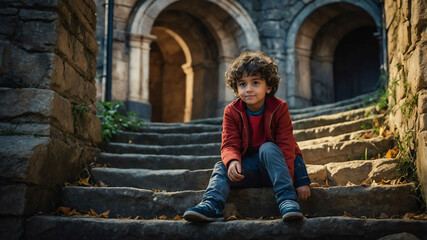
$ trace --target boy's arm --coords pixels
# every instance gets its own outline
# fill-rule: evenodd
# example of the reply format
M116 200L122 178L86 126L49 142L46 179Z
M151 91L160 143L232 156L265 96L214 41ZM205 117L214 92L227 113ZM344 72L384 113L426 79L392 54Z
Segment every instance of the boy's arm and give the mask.
M305 165L303 160L302 157L298 156L295 158L294 165L294 188L297 189L297 188L302 186L309 185L311 182L307 172L306 165Z
M241 164L241 155L240 151L242 143L241 137L241 133L239 132L238 127L234 119L231 111L230 106L227 106L224 111L223 124L222 136L221 153L221 158L224 164L228 169L230 161L235 160L239 161Z

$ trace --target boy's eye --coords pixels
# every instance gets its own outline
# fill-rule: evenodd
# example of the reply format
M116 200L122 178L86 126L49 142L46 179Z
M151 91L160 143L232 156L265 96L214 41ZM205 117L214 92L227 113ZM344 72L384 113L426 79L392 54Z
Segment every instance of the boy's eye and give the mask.
M241 82L237 85L240 86L245 86L247 84L243 82Z
M254 85L258 85L259 83L259 81L254 81L253 83Z

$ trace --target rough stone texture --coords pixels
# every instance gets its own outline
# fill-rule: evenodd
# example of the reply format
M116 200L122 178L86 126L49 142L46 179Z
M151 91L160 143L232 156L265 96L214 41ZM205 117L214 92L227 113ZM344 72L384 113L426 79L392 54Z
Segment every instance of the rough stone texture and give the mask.
M95 115L95 104L96 91L94 82L97 47L94 35L96 17L94 2L86 0L71 1L63 0L24 0L18 1L2 0L0 6L0 99L2 103L0 109L0 219L1 239L22 239L23 218L39 211L51 211L56 208L59 195L58 187L66 181L73 181L85 164L94 160L98 151L96 146L100 141L100 124ZM78 111L73 114L74 108L83 104L89 109L85 114Z
M77 218L69 218L50 216L36 216L27 220L26 239L80 239L84 238L93 239L99 238L106 239L120 239L124 238L129 239L283 239L287 240L294 239L329 239L333 240L352 239L370 240L397 233L406 232L425 240L427 225L426 221L412 221L396 219L385 220L369 219L359 219L344 217L329 217L308 219L295 223L284 223L280 220L259 220L251 221L243 220L195 224L184 221L152 220L131 220L109 219Z
M409 4L405 2L402 6L394 1L385 1L385 22L389 26L388 33L389 72L390 78L398 80L398 84L396 87L396 94L395 99L392 95L389 99L390 104L396 103L399 106L408 101L412 95L418 94L418 114L412 114L409 120L402 116L401 111L392 111L390 115L390 125L392 129L400 133L401 141L405 136L404 132L415 131L415 136L414 143L418 144L416 162L419 179L424 193L424 200L427 200L427 170L425 160L426 145L425 142L425 117L424 115L427 104L425 100L425 93L427 86L427 68L425 52L427 48L425 30L427 23L427 5L425 1L415 0ZM405 94L406 87L410 94Z
M156 216L165 215L172 218L178 214L183 214L186 209L195 205L201 201L204 190L195 191L163 192L124 187L108 187L104 188L82 187L65 187L63 193L63 204L69 207L87 210L91 208L98 212L110 211L111 216L118 214L122 216L131 216L135 217L139 215L145 218L152 218ZM412 183L406 185L367 187L355 186L323 188L312 188L312 196L301 205L304 213L319 216L340 216L346 211L355 216L369 216L373 214L378 215L384 212L390 216L394 214L401 214L416 211L417 203L415 199L410 196L413 187ZM247 217L274 216L280 215L274 196L273 188L237 188L231 190L227 202L235 205L238 212Z
M65 132L70 134L74 133L74 128L71 102L60 96L55 91L40 89L18 89L0 88L0 101L4 103L0 107L0 120L6 121L9 119L19 118L18 122L32 122L49 123Z
M52 187L59 183L71 180L77 175L88 159L94 159L96 151L90 148L82 146L71 139L64 138L65 141L56 138L42 137L35 137L36 136L0 136L0 157L2 160L0 167L0 176L4 178L48 187Z

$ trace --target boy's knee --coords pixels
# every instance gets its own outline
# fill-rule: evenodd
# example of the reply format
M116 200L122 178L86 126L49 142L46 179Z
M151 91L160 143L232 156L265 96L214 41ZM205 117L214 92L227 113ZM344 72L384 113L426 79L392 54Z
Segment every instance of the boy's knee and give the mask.
M280 149L275 143L271 142L266 142L260 146L259 151L262 155L264 153L275 152L279 150L280 152Z

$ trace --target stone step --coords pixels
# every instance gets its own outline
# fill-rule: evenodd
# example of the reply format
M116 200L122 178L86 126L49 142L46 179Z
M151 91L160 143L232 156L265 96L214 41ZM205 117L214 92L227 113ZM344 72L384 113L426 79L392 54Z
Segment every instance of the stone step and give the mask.
M62 200L62 205L82 210L92 209L99 213L110 210L111 216L121 215L134 217L139 216L149 219L163 215L172 218L177 215L182 215L186 209L195 205L201 201L204 191L200 190L196 191L192 190L173 192L162 192L126 187L73 187L63 187ZM369 216L373 214L377 215L384 213L390 216L396 214L403 214L417 211L417 200L411 196L415 188L414 184L371 186L369 187L353 186L322 188L311 188L311 198L300 203L304 214L323 216L341 216L345 211L355 216ZM244 217L279 216L279 212L272 188L237 188L231 190L227 202L234 204L238 212Z
M180 144L180 145L187 144L217 143L221 142L221 131L214 132L192 133L170 133L166 134L162 133L146 133L130 132L122 131L117 137L113 139L113 142L127 143L131 143L147 145L163 145L161 146Z
M197 124L174 124L176 125L164 124L163 126L159 126L158 124L153 126L148 125L148 127L139 128L136 132L145 133L192 133L213 132L218 132L222 131L222 126L217 125Z
M358 96L352 99L345 100L334 103L304 108L298 109L290 109L290 113L293 120L300 119L305 119L301 116L319 116L317 112L324 112L337 113L348 110L353 109L357 106L361 106L362 107L371 103L374 99L375 94L371 93ZM222 125L222 117L217 117L215 118L209 118L192 120L188 123L193 124L199 124Z
M207 187L213 169L195 170L182 169L166 170L136 169L104 168L91 168L91 174L97 181L101 181L109 186L116 187L132 187L146 189L153 189L170 191L193 190L205 190ZM368 178L379 183L382 179L387 180L395 179L400 177L395 169L399 161L396 159L379 159L377 160L367 160L353 161L342 163L331 163L324 165L307 165L307 170L309 174L311 181L324 185L327 181L330 186L337 185L345 185L349 182L356 184L360 184Z
M336 136L361 130L363 125L370 126L370 125L374 119L381 119L385 116L382 115L378 116L373 116L356 120L324 126L301 130L294 130L294 135L297 141L304 141L312 139L316 139L326 137Z
M186 144L221 143L221 131L213 132L191 133L145 133L135 132L121 131L119 135L112 140L113 142L126 143L130 143L146 145L159 145L163 146L180 144L181 145ZM306 140L322 138L328 136L335 136L360 130L363 124L369 125L375 117L381 119L383 115L379 116L373 116L345 122L301 130L294 130L294 134L297 141L306 141Z
M290 110L290 114L299 114L297 115L308 113L316 112L325 110L330 109L340 108L341 107L354 106L354 104L368 105L370 103L375 100L375 92L371 93L369 93L361 95L358 96L353 98L340 101L334 103L326 104L297 109L292 109Z
M343 161L359 159L364 155L366 149L369 157L384 153L395 145L393 139L385 139L381 137L375 137L377 138L358 140L354 140L339 142L331 142L308 146L305 146L301 148L304 157L305 163L316 164L325 164L329 162L343 162ZM149 154L172 155L182 155L205 156L220 155L220 143L195 144L167 146L149 145L144 145L120 143L109 143L103 148L110 153L130 153Z
M359 140L353 140L334 143L326 143L309 146L305 146L301 148L304 158L304 162L307 164L326 164L330 162L343 162L347 161L352 160L364 159L365 151L367 152L368 159L379 154L381 155L385 153L390 149L394 147L394 140L390 138L375 137L375 138Z
M360 139L360 137L373 131L374 130L371 129L367 130L361 130L349 133L343 134L336 136L331 136L313 139L308 140L304 141L298 141L298 144L300 148L304 148L303 147L315 145L329 143L335 143L345 141Z
M150 154L173 155L188 155L199 156L220 155L220 149L221 143L196 144L178 145L161 146L159 145L141 145L137 144L117 143L109 142L104 148L106 152L115 153L129 153Z
M52 216L35 216L28 219L26 223L26 239L36 240L41 239L127 239L131 240L148 239L204 239L208 240L213 239L285 239L331 239L356 239L365 240L378 239L385 236L401 233L405 236L412 234L419 238L424 239L427 234L427 221L395 219L365 219L345 217L325 217L311 218L298 222L285 223L280 220L241 220L203 224L195 224L182 220L177 221L165 220L135 220L88 218L76 218Z
M324 115L305 119L297 120L292 119L292 123L295 130L299 130L313 128L323 126L355 120L360 119L366 117L365 115L367 112L373 114L371 113L377 114L375 108L376 107L365 107L367 108L362 108L343 112L329 115Z
M366 107L366 103L362 102L358 102L350 104L333 108L321 108L318 110L307 111L306 113L294 114L293 116L291 113L291 119L294 121L304 119L326 115L334 114L348 111L352 110Z
M221 161L221 157L219 155L209 156L202 156L178 155L154 155L134 154L128 153L124 154L106 153L101 153L97 162L103 164L107 164L111 167L116 168L132 168L155 169L159 170L162 169L187 169L191 170L204 169L212 168L216 162Z

